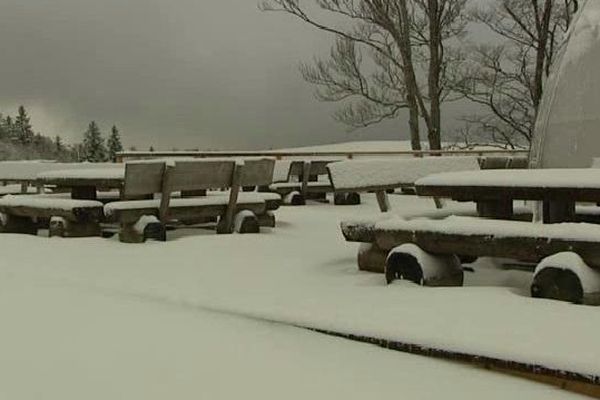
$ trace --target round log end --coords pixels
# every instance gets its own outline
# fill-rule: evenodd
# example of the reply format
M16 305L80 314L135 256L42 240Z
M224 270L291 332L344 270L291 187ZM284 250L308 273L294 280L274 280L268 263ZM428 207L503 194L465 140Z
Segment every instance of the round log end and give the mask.
M580 278L571 270L555 267L546 267L536 273L531 288L531 296L535 298L539 298L556 300L578 304L583 304L584 300L584 290Z

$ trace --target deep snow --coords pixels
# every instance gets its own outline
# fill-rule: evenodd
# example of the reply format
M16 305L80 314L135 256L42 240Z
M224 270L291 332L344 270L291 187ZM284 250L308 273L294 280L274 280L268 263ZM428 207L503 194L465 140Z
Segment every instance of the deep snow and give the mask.
M180 366L178 352L195 351L196 346L207 346L213 336L201 337L203 329L191 330L186 340L176 336L186 329L186 323L172 325L173 332L160 318L171 318L167 313L154 321L150 309L141 323L139 313L116 298L135 298L149 307L148 303L172 308L177 313L184 309L199 309L391 339L443 349L543 365L547 367L600 375L600 349L597 345L597 334L600 324L599 309L528 298L528 289L531 273L504 270L485 259L475 274L467 274L467 288L423 288L403 283L386 286L381 275L357 272L355 259L358 245L344 242L339 229L339 220L359 216L378 215L375 199L367 195L367 203L357 207L338 207L316 204L305 207L290 207L277 210L278 227L258 235L215 235L212 231L188 229L171 232L168 243L149 242L142 245L121 244L114 238L65 239L11 235L1 235L0 289L2 317L10 329L1 333L3 350L19 353L14 344L29 353L21 355L23 363L42 354L43 365L60 363L62 351L40 343L49 329L54 339L64 336L65 346L72 342L93 359L98 356L104 363L100 374L117 375L119 385L128 380L119 373L121 365L111 373L109 366L119 364L119 353L131 347L123 356L130 367L147 364L146 347L163 352L158 364L166 371L191 368L194 363L214 363L212 358L188 360ZM388 372L376 362L343 359L344 352L299 346L294 350L340 359L340 373L332 376L333 388L350 375L359 383L355 366L374 372L367 381ZM432 209L433 201L406 196L390 196L396 211L406 213ZM97 292L107 293L109 312L88 304L87 297ZM109 333L112 339L96 349L91 343ZM314 366L307 361L298 371L317 369L321 362L316 357ZM113 354L104 354L112 341L119 342ZM420 390L427 394L435 385L421 384ZM171 359L165 347L172 344L176 349ZM38 292L37 285L55 287L51 290ZM400 385L388 388L390 393L401 393ZM97 330L87 323L98 316ZM14 362L0 360L5 370ZM67 288L81 294L60 294ZM243 335L246 328L232 329ZM486 399L495 390L486 390ZM429 375L424 372L421 382Z
M580 398L556 389L463 366L384 350L280 325L209 312L193 305L157 301L143 297L19 278L4 276L0 283L0 313L3 325L0 335L0 398L18 400L194 399L378 399L394 397L428 399L494 399L521 398L546 400Z

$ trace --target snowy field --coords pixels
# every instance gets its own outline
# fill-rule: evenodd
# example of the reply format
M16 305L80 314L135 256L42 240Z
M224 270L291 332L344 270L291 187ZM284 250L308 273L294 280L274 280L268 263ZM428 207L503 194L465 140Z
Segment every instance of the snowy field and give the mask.
M368 197L361 207L337 207L321 204L277 210L278 227L258 235L217 236L211 231L189 229L170 232L169 243L122 244L116 239L71 239L2 235L0 242L0 317L4 323L0 336L0 398L14 399L199 398L331 398L358 399L397 396L428 399L501 398L556 399L576 396L536 384L467 367L384 350L366 345L328 337L289 326L297 325L397 340L442 349L536 364L581 373L600 375L600 349L597 344L600 315L598 309L528 298L529 273L503 270L489 260L483 260L474 273L467 273L467 288L423 288L403 283L385 286L383 276L356 271L356 244L345 243L339 231L339 220L379 214L374 198ZM406 214L433 208L432 202L407 196L391 196L394 209Z

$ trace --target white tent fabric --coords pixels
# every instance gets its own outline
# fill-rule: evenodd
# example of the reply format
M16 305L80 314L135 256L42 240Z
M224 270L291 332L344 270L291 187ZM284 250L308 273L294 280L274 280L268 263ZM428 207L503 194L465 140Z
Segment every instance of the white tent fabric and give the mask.
M536 126L530 159L531 166L535 168L566 168L591 167L593 158L600 157L600 0L586 0L582 5L558 57L553 71L547 82Z

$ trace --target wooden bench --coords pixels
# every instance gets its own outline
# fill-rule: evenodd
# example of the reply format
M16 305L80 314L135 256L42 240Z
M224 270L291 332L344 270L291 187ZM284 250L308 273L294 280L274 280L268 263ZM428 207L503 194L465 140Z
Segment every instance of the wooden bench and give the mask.
M304 205L307 199L322 201L326 200L326 194L334 192L328 177L328 171L327 166L335 161L328 160L308 160L306 161L290 161L286 182L275 182L269 186L269 190L279 194L286 199L284 203L294 205Z
M600 226L587 223L569 224L536 224L531 222L495 220L473 217L452 216L442 219L423 218L408 220L399 218L376 222L370 225L358 223L342 224L342 231L347 241L366 243L359 252L358 260L364 270L385 272L387 282L397 279L404 279L428 286L461 286L463 278L459 260L492 257L508 258L531 264L535 272L531 288L533 296L594 305L600 304Z
M49 221L49 236L76 237L101 236L100 222L103 216L103 204L95 201L49 198L43 195L19 196L8 195L0 199L0 232L7 233L14 233L37 234L39 227Z
M391 190L414 187L417 180L428 175L442 172L479 170L480 166L477 157L431 157L425 158L377 159L345 161L329 164L327 168L334 192L338 195L367 192L375 192L381 212L387 212L391 209L388 199L387 192ZM339 202L344 203L340 195Z
M257 232L260 225L274 226L274 218L272 211L279 207L280 197L274 194L252 193L244 193L239 190L244 186L259 186L269 184L272 179L274 160L266 159L248 159L243 161L206 159L169 162L145 162L127 163L125 173L125 180L122 191L123 201L108 203L103 210L108 221L121 223L120 238L122 242L139 243L150 237L166 241L166 224L175 222L204 221L219 217L217 233L232 233L235 227L240 232ZM228 192L214 193L204 196L205 190L218 189L229 189ZM186 193L188 197L177 198L172 197L173 192ZM148 199L155 194L160 194L160 199ZM189 197L192 193L198 193L199 197Z

